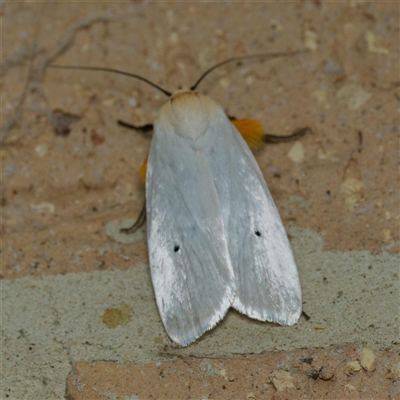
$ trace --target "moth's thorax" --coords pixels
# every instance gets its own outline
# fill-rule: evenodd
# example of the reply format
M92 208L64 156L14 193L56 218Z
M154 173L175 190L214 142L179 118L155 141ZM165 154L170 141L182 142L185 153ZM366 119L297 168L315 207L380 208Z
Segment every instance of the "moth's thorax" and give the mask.
M159 111L155 123L163 132L173 132L183 137L195 140L199 138L208 128L211 123L218 117L221 107L211 99L197 92L187 91L176 91L163 107Z

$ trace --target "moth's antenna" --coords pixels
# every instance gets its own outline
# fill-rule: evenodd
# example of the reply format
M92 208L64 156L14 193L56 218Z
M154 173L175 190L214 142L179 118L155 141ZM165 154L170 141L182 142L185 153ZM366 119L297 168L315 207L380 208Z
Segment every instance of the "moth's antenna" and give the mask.
M93 67L81 67L73 66L53 65L49 65L49 68L67 69L74 70L83 70L98 71L109 72L127 76L135 78L144 82L157 89L166 95L170 97L172 93L164 89L160 86L143 77L139 75L111 68Z
M236 61L253 59L258 58L274 58L286 56L291 56L306 53L310 50L301 50L299 51L288 52L272 53L264 53L234 57L230 58L216 64L204 72L196 82L189 90L195 90L204 78L210 73L214 70L226 64Z

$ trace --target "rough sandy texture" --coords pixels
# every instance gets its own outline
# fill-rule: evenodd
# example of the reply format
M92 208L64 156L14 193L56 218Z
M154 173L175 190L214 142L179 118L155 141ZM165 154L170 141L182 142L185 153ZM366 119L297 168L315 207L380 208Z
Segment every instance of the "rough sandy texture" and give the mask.
M277 400L292 399L327 398L331 399L386 398L397 398L400 388L397 381L399 374L398 351L373 352L378 362L373 372L362 369L362 354L371 350L367 348L360 349L356 345L326 350L305 350L256 356L225 358L208 358L187 357L180 360L148 364L107 364L101 363L93 364L82 362L76 364L67 381L67 389L71 399L118 399L131 400L147 398L162 399L184 398L249 399L273 399ZM107 379L103 378L106 369Z
M202 339L185 348L172 344L166 334L158 314L147 265L137 263L128 270L96 271L85 273L71 273L43 278L28 277L5 281L3 285L4 357L13 363L13 374L7 377L7 384L19 393L22 388L18 382L47 381L47 388L61 396L65 387L63 377L77 361L92 362L145 363L185 357L231 357L235 355L258 354L275 351L291 351L292 356L296 357L295 349L327 348L352 343L379 349L390 349L398 339L398 318L394 317L394 311L398 306L399 290L392 281L398 267L395 256L374 256L367 252L337 253L322 251L322 240L315 235L292 227L289 231L303 284L303 309L311 319L301 317L300 322L291 328L251 320L233 311L214 329L206 334Z
M305 1L288 3L188 3L8 3L2 5L3 42L2 89L2 289L3 399L63 399L66 393L70 399L221 398L395 398L399 396L399 244L398 109L400 94L398 75L399 9L395 3ZM46 69L47 63L112 67L141 74L170 90L191 85L200 73L216 62L235 55L303 49L311 49L306 55L267 61L234 63L214 72L198 88L222 104L230 116L259 119L268 133L285 135L305 126L313 131L295 143L273 145L260 149L256 155L291 238L302 282L305 316L292 328L254 322L231 311L220 325L194 344L182 350L170 343L160 322L151 287L144 229L128 244L115 237L116 222L137 217L143 205L144 188L138 173L152 137L117 126L117 118L139 125L151 123L165 96L142 83L113 74Z

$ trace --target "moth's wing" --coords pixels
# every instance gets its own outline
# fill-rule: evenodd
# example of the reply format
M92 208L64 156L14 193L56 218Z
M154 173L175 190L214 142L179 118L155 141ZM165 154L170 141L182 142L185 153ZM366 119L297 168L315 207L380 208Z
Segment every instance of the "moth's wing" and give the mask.
M296 323L301 313L301 289L297 269L289 241L278 212L259 167L252 153L238 131L230 124L228 130L224 121L214 125L216 142L213 149L222 149L209 160L214 173L228 239L228 245L235 276L236 288L236 296L232 306L240 312L254 319L288 325Z
M217 194L210 168L202 150L194 147L193 141L184 138L171 132L163 132L156 124L151 146L147 170L146 185L146 199L149 254L152 280L158 307L162 321L168 334L173 341L184 346L190 343L217 324L223 317L231 305L235 294L234 277ZM206 131L202 140L208 141Z

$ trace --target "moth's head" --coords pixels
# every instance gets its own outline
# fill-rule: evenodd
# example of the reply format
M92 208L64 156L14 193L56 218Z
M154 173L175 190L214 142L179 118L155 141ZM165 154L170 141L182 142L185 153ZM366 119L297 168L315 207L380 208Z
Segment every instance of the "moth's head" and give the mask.
M207 130L220 108L214 101L198 92L187 90L178 90L172 94L170 98L159 111L155 124L159 126L162 130L167 131L171 129L178 134L187 138L197 139L201 134Z
M170 117L175 119L179 123L185 123L186 121L201 120L205 118L209 113L209 104L210 100L205 96L200 93L189 90L179 90L174 93L168 101L168 109L171 113Z

